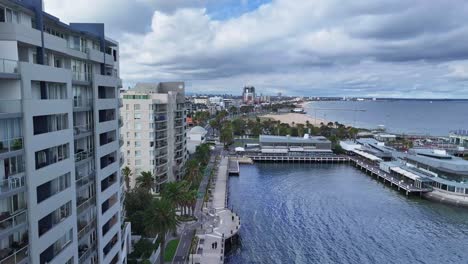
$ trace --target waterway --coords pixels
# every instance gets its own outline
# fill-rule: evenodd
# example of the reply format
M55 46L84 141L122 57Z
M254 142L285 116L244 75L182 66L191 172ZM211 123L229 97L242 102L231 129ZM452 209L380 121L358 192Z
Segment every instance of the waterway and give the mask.
M241 217L240 244L228 254L226 263L233 264L266 263L360 263L468 263L468 210L427 201L418 197L407 197L398 191L386 186L351 166L344 164L268 164L241 165L241 176L229 178L229 204Z
M396 133L417 134L441 136L447 136L451 130L468 129L468 119L466 115L468 112L468 101L464 100L458 101L433 101L425 100L421 101L411 100L397 100L395 101L322 101L309 103L305 108L309 116L334 122L337 121L349 125L371 129L375 129L380 125L384 125L388 131Z

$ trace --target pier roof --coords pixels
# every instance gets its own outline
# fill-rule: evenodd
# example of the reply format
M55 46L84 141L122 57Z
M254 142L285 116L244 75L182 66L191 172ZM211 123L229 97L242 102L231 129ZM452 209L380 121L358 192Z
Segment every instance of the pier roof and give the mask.
M259 140L260 143L283 143L292 144L297 143L301 144L308 143L329 143L330 141L326 138L322 136L297 137L285 136L260 135Z

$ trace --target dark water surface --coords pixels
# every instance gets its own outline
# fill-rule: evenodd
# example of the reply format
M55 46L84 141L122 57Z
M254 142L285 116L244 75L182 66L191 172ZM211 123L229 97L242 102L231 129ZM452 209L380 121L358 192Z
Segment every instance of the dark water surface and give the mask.
M440 136L447 136L450 130L468 129L468 101L421 101L401 100L399 101L350 101L312 102L305 107L308 115L312 117L323 119L334 122L337 121L349 125L353 125L364 128L375 129L380 125L384 125L388 131L396 133L419 134L426 134ZM365 110L364 112L358 111L348 111L351 110Z
M229 181L229 203L241 217L240 245L228 254L226 263L233 264L262 263L412 263L468 263L468 210L430 202L418 197L407 198L404 194L388 187L348 165L318 164L257 164L241 166L241 177L231 177Z

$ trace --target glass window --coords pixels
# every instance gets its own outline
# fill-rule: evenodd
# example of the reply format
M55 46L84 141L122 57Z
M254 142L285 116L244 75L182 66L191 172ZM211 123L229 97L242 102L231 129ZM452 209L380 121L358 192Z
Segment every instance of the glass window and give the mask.
M139 122L135 122L135 126L134 124L135 130L141 130L142 128L142 124Z
M141 142L139 141L135 141L135 147L141 147Z
M134 110L140 110L140 104L135 104L134 106Z
M134 133L135 139L140 139L141 137L141 132L136 132Z
M135 156L138 157L142 156L141 155L141 151L140 150L136 150L135 152Z
M142 162L140 159L136 159L135 162L135 166L141 166Z

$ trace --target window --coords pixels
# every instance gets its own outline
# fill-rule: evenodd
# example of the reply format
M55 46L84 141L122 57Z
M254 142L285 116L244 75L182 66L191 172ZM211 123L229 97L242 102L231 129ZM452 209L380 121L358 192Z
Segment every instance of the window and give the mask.
M136 159L135 162L135 166L141 166L142 164L142 163L141 159Z
M130 138L130 132L126 132L126 137L129 138Z
M103 169L116 161L116 152L112 152L100 158L100 168Z
M135 141L135 147L141 147L141 142L139 141Z
M40 254L40 264L44 264L49 263L61 252L69 245L73 238L73 231L71 228L69 231L65 233L65 235L60 238Z
M140 150L136 150L135 152L135 156L138 157L142 156L141 155L141 151Z
M38 230L39 236L41 236L50 230L55 226L57 225L65 219L70 216L71 212L71 201L70 201L65 204L51 213L47 215L40 220L38 222Z
M137 112L138 113L134 113L134 119L141 119L141 113Z
M129 104L126 104L126 110L129 110Z
M149 137L150 139L154 138L154 132L149 132Z
M135 130L141 130L142 128L142 124L139 122L135 122L135 126L134 124Z
M154 157L154 150L150 150L149 153L150 158L153 157Z
M69 156L69 144L63 144L65 145L61 145L46 149L38 151L35 153L35 157L36 169L39 169L45 167L63 160L68 158Z
M141 132L136 132L134 133L135 139L141 139Z
M37 135L61 130L68 129L68 114L55 114L57 115L52 115L34 116L33 119L34 135Z
M37 203L41 203L41 202L70 187L70 173L66 173L66 174L40 185L36 188L37 192Z
M140 110L140 104L134 104L134 110Z

